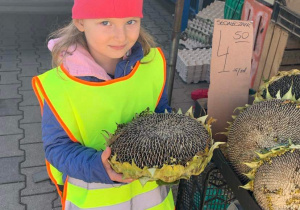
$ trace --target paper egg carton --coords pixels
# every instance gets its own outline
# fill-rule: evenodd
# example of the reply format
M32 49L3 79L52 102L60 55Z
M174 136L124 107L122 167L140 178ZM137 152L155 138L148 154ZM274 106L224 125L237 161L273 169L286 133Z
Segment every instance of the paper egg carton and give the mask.
M179 44L184 45L187 49L200 48L209 47L210 45L199 42L195 40L189 39L185 40L179 40Z
M193 83L197 83L201 81L208 81L209 83L210 62L211 56L211 48L209 49L201 49L191 50L187 49L179 50L178 53L176 67L177 71L182 79L182 80L188 84Z
M184 32L187 38L180 40L180 44L184 45L186 48L191 49L199 47L206 47L211 46L212 40L213 29L214 19L217 18L223 18L224 14L223 15L224 11L225 2L215 1L204 9L198 13L194 19L188 21L188 24L186 29Z
M221 1L215 1L209 5L204 9L201 11L196 15L196 19L199 18L208 19L213 22L214 22L214 19L218 18L223 19L224 17L224 12L225 2Z

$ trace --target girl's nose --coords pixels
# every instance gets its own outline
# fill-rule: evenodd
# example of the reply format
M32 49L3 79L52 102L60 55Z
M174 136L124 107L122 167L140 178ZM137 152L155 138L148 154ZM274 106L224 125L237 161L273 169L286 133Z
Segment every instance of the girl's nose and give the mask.
M124 42L126 39L126 31L125 27L116 27L114 37L115 35L115 39L121 42Z

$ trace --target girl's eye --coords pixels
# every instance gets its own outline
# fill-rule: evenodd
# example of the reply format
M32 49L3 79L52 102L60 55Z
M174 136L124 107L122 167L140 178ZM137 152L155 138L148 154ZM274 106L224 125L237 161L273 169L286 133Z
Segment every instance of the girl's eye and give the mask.
M129 25L135 24L136 22L136 20L131 20L127 22Z
M111 25L110 24L110 22L108 21L104 21L100 23L105 26Z

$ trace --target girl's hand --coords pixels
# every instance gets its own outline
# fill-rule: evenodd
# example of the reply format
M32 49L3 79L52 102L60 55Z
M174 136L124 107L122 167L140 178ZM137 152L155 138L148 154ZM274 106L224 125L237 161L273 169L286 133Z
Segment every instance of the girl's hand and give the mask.
M111 167L108 161L109 156L110 158L111 152L111 148L109 147L107 147L103 152L101 156L102 162L105 169L108 175L112 181L124 183L129 183L135 180L132 179L123 179L121 174L116 173Z

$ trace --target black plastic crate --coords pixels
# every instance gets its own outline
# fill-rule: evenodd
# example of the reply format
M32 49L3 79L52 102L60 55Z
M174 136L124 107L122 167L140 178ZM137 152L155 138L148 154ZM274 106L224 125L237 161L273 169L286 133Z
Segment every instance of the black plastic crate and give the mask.
M273 10L272 19L275 23L288 31L293 34L299 37L300 39L300 16L287 8L285 6L278 2L275 2Z
M261 210L253 197L251 192L240 187L243 185L224 157L220 149L216 149L211 162L199 176L192 176L190 180L181 180L179 185L176 205L176 209L179 210L226 210L227 208L233 201L238 200L243 210Z
M219 210L226 209L235 198L233 193L229 187L226 181L214 163L210 163L206 168L203 173L198 176L192 176L190 180L181 180L179 185L178 192L176 207L177 210L199 210L206 209L212 210L214 209Z

